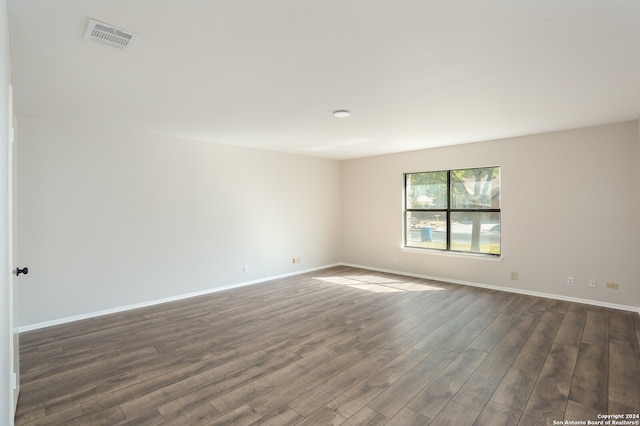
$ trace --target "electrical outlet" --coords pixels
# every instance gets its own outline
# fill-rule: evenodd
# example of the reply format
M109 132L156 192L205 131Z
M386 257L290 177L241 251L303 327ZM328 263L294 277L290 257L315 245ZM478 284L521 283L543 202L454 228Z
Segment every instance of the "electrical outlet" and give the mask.
M398 263L398 259L397 256L394 256L393 259L393 263L396 264Z
M607 288L614 289L618 289L619 287L618 283L611 282L607 282Z
M510 276L511 280L517 280L518 276L518 273L516 271L512 271Z
M574 284L574 277L569 276L566 280L566 284L569 286L573 286Z
M247 265L243 265L243 274L245 274L249 272L249 266Z
M298 257L294 257L296 258L293 258L292 262L295 264L300 263L300 258Z
M597 280L592 278L590 279L589 280L589 284L588 284L590 288L596 288L597 284Z

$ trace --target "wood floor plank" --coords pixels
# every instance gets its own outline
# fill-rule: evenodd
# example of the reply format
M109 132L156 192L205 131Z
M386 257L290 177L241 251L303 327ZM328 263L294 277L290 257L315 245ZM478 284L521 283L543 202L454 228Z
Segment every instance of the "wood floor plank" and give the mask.
M113 407L109 409L102 412L87 416L79 417L66 424L70 426L88 425L92 425L110 426L114 424L125 420L127 418L119 407Z
M287 406L283 406L265 415L260 419L252 424L258 426L286 426L293 425L298 423L305 418Z
M41 426L58 425L71 423L83 418L84 414L81 407L77 404L66 409L41 417L27 419L27 418L20 416L16 416L16 421L25 421L25 424L32 426Z
M457 353L444 349L436 349L387 389L367 404L368 407L380 413L389 418L392 418L445 368L457 355Z
M471 408L477 409L479 413L491 397L495 390L498 386L517 355L519 349L504 343L504 338L483 360L471 376L464 384L452 399Z
M446 341L442 346L443 348L457 352L463 351L480 333L494 321L493 313L488 313L481 313L476 316L448 339Z
M516 368L510 368L496 390L490 400L516 411L521 412L524 408L529 399L532 390L536 382L536 376L524 372Z
M409 408L405 407L392 418L385 426L421 426L426 425L431 423L432 419L426 417L414 411Z
M469 407L454 400L451 400L432 421L433 425L451 426L472 425L479 416L481 411L481 410Z
M83 402L94 397L105 389L95 384L102 384L106 382L118 386L118 380L108 381L111 378L117 377L124 372L133 370L140 366L152 364L167 365L156 357L157 352L153 351L145 351L144 356L140 353L144 351L137 351L133 357L128 357L130 362L125 361L119 364L116 360L122 360L121 357L111 358L116 361L105 364L100 363L100 369L89 374L76 374L71 380L76 381L76 386L72 392L68 392L59 393L59 390L65 388L65 382L57 382L55 386L51 386L48 391L47 402L45 405L47 412L55 412L75 404ZM138 355L140 359L134 360Z
M471 320L470 318L462 316L454 316L418 342L412 347L415 349L426 353L430 353L444 344L456 334L460 330L466 326Z
M528 340L541 346L550 346L554 341L562 323L564 318L564 314L551 311L545 311L536 325Z
M512 325L514 317L508 314L503 313L497 317L470 343L469 347L489 353L493 348L503 337Z
M133 374L124 381L126 386L121 383L116 390L112 389L82 403L83 410L89 414L144 397L149 394L192 377L200 377L200 374L205 374L205 378L212 374L216 376L235 371L247 362L247 358L241 358L238 364L231 362L220 364L217 357L210 357L197 361L191 361L174 365L165 371L152 369L139 374ZM267 356L263 354L256 354L256 362Z
M207 426L215 426L238 425L248 425L259 421L262 417L247 405L242 405L229 412L224 415L217 418L210 422L206 423Z
M512 293L508 293L343 266L339 266L216 293L23 333L20 337L21 389L15 425L177 425L240 424L291 425L295 424L478 425L552 424L552 420L587 419L599 413L636 412L640 402L640 316L636 313Z
M182 411L174 412L167 416L158 409L158 410L164 419L163 425L172 425L179 426L186 425L193 426L206 424L222 416L221 415L218 410L209 403L204 403L200 404L195 404Z
M428 354L412 349L408 349L392 361L364 380L358 383L343 393L326 405L348 418L366 406L367 403L379 395L426 358Z
M164 423L164 418L160 415L156 409L152 409L137 413L134 417L125 417L125 419L115 422L114 425L121 426L155 426Z
M584 330L582 338L582 342L592 345L597 345L603 347L608 347L609 337L609 311L601 309L599 310L590 309L587 313Z
M279 404L288 404L301 414L306 415L312 413L342 394L346 390L351 388L360 382L366 379L374 372L379 370L396 358L400 354L386 349L381 349L373 354L359 361L339 374L321 382L317 386L313 387L308 378L303 375L287 383L287 389L276 389L268 394L252 400L250 404L259 412L269 411ZM299 384L297 388L291 388L294 383Z
M615 409L615 407L628 407L633 410L637 410L640 406L640 355L634 354L628 352L628 344L620 345L616 343L611 343L609 349L609 375L608 388L609 410Z
M468 349L462 352L430 383L425 387L409 402L407 406L416 412L420 413L429 418L435 418L442 409L451 399L473 373L485 358L487 354L469 347Z
M512 368L515 368L533 377L537 377L549 354L552 344L548 343L539 344L538 341L530 340L524 344L513 363Z
M339 414L332 410L326 407L323 407L312 414L297 424L301 426L306 425L310 426L323 425L330 425L337 426L342 424L346 419Z
M554 344L551 349L532 392L530 399L541 403L564 402L566 405L579 349L577 347L560 344Z
M246 403L288 381L297 377L302 374L311 387L315 386L321 382L321 380L330 378L362 359L365 356L356 350L340 354L334 353L327 356L323 356L322 362L319 362L311 368L304 370L300 373L292 368L288 371L284 368L266 375L263 377L246 384L212 400L213 405L223 413L237 406L241 403ZM290 365L296 365L299 363L294 363Z
M492 401L519 413L524 409L534 386L548 355L557 330L562 322L563 315L556 312L545 312L522 348L504 377L491 397Z
M616 345L617 350L625 352L634 355L638 354L638 345L636 337L633 315L637 315L630 312L619 311L611 310L609 318L609 342Z
M592 407L602 413L606 413L608 406L608 372L606 368L609 364L607 348L596 345L583 343L579 346L579 350L574 373L569 394L569 399L584 405ZM640 387L640 381L635 383Z
M381 426L387 424L389 420L388 418L372 410L367 407L363 407L363 408L347 419L341 426L354 426L358 425L365 426Z
M171 402L186 393L212 382L217 383L221 387L226 385L223 389L230 389L250 382L296 360L297 356L291 355L287 358L277 358L260 356L257 352L255 357L243 357L241 367L233 372L228 368L215 368L201 374L180 378L176 377L172 383L140 396L121 403L120 406L127 416L139 411Z
M518 426L537 426L553 424L553 421L562 421L564 418L566 405L566 401L555 400L547 402L542 402L531 400L529 400L522 414L518 423Z
M565 345L578 346L582 339L582 338L587 311L582 311L578 312L572 311L568 311L564 316L563 320L557 332L554 342Z
M564 420L569 421L586 421L590 420L593 422L595 422L602 419L598 419L598 414L607 413L613 413L613 411L609 411L605 409L604 411L595 410L594 408L588 405L582 404L573 400L569 399L565 410ZM614 411L617 413L622 411ZM578 422L573 424L579 424ZM596 422L591 424L597 424Z
M420 325L389 342L385 346L388 348L401 352L418 344L418 342L423 341L426 336L432 333L449 320L448 316L434 315L423 320ZM423 350L422 352L427 352Z
M521 415L521 411L510 408L500 404L492 400L490 400L484 408L472 426L482 426L486 425L495 426L512 426L518 424Z
M526 342L533 331L544 314L542 311L536 311L532 312L524 312L514 320L512 325L500 341L500 344L509 346L519 349Z

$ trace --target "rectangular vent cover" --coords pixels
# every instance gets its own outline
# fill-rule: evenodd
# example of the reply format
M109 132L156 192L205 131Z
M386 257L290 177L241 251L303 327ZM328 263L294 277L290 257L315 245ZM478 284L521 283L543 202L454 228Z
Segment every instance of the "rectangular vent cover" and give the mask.
M123 29L92 19L90 19L85 34L84 39L104 44L122 50L128 50L136 42L138 35Z

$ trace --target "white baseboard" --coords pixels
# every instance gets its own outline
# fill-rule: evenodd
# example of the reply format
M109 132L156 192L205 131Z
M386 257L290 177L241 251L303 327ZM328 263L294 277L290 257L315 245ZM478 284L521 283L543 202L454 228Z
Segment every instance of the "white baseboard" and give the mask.
M402 271L341 262L288 273L271 276L220 287L216 287L200 291L118 307L53 320L39 323L16 327L15 332L20 333L72 322L131 310L185 299L255 284L302 274L336 266L345 266L401 275L410 277L434 280L495 290L572 302L634 312L640 313L640 307L616 304L594 300L577 298L554 294L513 288L459 280L443 277L439 277Z
M20 333L72 322L131 310L151 306L190 298L222 291L251 285L302 274L341 265L340 263L336 263L303 270L261 278L254 280L237 283L230 285L212 288L196 292L178 295L166 298L154 300L113 308L72 316L39 323L16 327L14 331Z
M500 291L553 299L615 309L619 310L635 312L640 314L640 307L634 306L616 304L594 300L578 298L548 293L519 289L460 280L442 277L438 277L395 270L348 263L340 263L340 265L388 273L417 278L427 279L477 287Z

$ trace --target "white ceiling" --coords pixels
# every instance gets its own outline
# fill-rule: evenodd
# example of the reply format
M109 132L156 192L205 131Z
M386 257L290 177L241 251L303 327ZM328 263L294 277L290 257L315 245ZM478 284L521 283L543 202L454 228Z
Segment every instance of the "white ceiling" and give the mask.
M15 111L20 114L231 144L338 159L344 159L638 119L640 112L640 0L143 0L9 0L9 7ZM82 39L90 17L137 33L141 39L126 52ZM349 108L352 117L337 120L330 112Z

